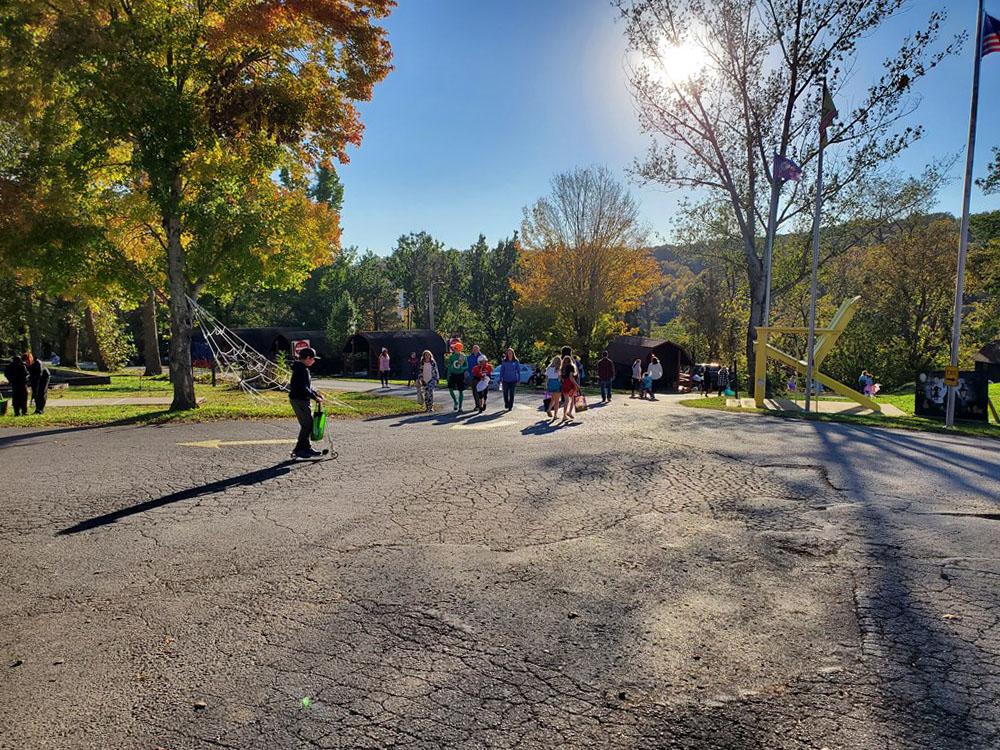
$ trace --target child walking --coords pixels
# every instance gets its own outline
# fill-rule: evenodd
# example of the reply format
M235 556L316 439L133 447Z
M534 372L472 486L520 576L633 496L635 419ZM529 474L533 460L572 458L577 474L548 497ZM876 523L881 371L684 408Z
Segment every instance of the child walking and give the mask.
M417 384L418 388L423 395L423 404L427 413L433 412L433 405L434 391L437 385L439 378L439 374L437 364L432 354L429 350L424 350L422 354L417 377Z

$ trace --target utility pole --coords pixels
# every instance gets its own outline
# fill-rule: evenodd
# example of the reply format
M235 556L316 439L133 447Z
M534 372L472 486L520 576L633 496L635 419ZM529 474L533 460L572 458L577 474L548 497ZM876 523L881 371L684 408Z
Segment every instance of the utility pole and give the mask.
M431 280L428 286L428 313L429 327L431 330L435 330L434 310L434 294L433 289L435 281Z

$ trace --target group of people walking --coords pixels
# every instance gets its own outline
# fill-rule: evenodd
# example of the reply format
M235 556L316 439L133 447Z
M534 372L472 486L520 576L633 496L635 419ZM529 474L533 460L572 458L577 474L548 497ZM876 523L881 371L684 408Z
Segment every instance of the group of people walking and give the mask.
M35 406L35 413L40 414L44 413L50 379L50 373L41 360L34 358L31 352L26 352L20 356L14 356L4 369L4 374L11 388L11 399L14 416L28 415L29 395Z

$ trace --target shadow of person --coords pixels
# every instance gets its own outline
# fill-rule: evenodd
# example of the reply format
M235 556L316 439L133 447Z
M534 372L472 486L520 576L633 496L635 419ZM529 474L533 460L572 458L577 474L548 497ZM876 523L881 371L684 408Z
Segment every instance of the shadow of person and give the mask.
M124 518L175 503L221 492L233 487L254 485L286 475L291 471L291 466L296 463L291 460L286 460L274 466L249 472L173 493L102 515L85 520L57 532L57 536L71 535L114 523Z

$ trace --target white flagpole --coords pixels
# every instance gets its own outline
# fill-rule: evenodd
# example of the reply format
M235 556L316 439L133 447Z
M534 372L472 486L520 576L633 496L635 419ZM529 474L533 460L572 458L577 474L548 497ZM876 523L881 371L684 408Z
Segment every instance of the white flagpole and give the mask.
M825 145L825 137L821 130L817 165L818 173L816 189L815 209L812 242L812 257L810 299L807 345L807 367L805 409L808 413L811 408L811 397L813 381L814 361L813 353L815 337L815 328L818 266L823 176L823 157ZM818 395L817 397L817 412L818 410ZM825 85L824 87L824 101L825 99Z
M963 200L963 209L960 232L960 244L956 280L950 363L952 367L958 367L959 357L960 333L964 292L964 274L967 254L970 207L978 102L978 97L982 51L982 31L984 15L983 0L979 0L978 7L977 28L975 40L973 79ZM949 386L947 400L945 425L949 427L953 427L957 386Z

